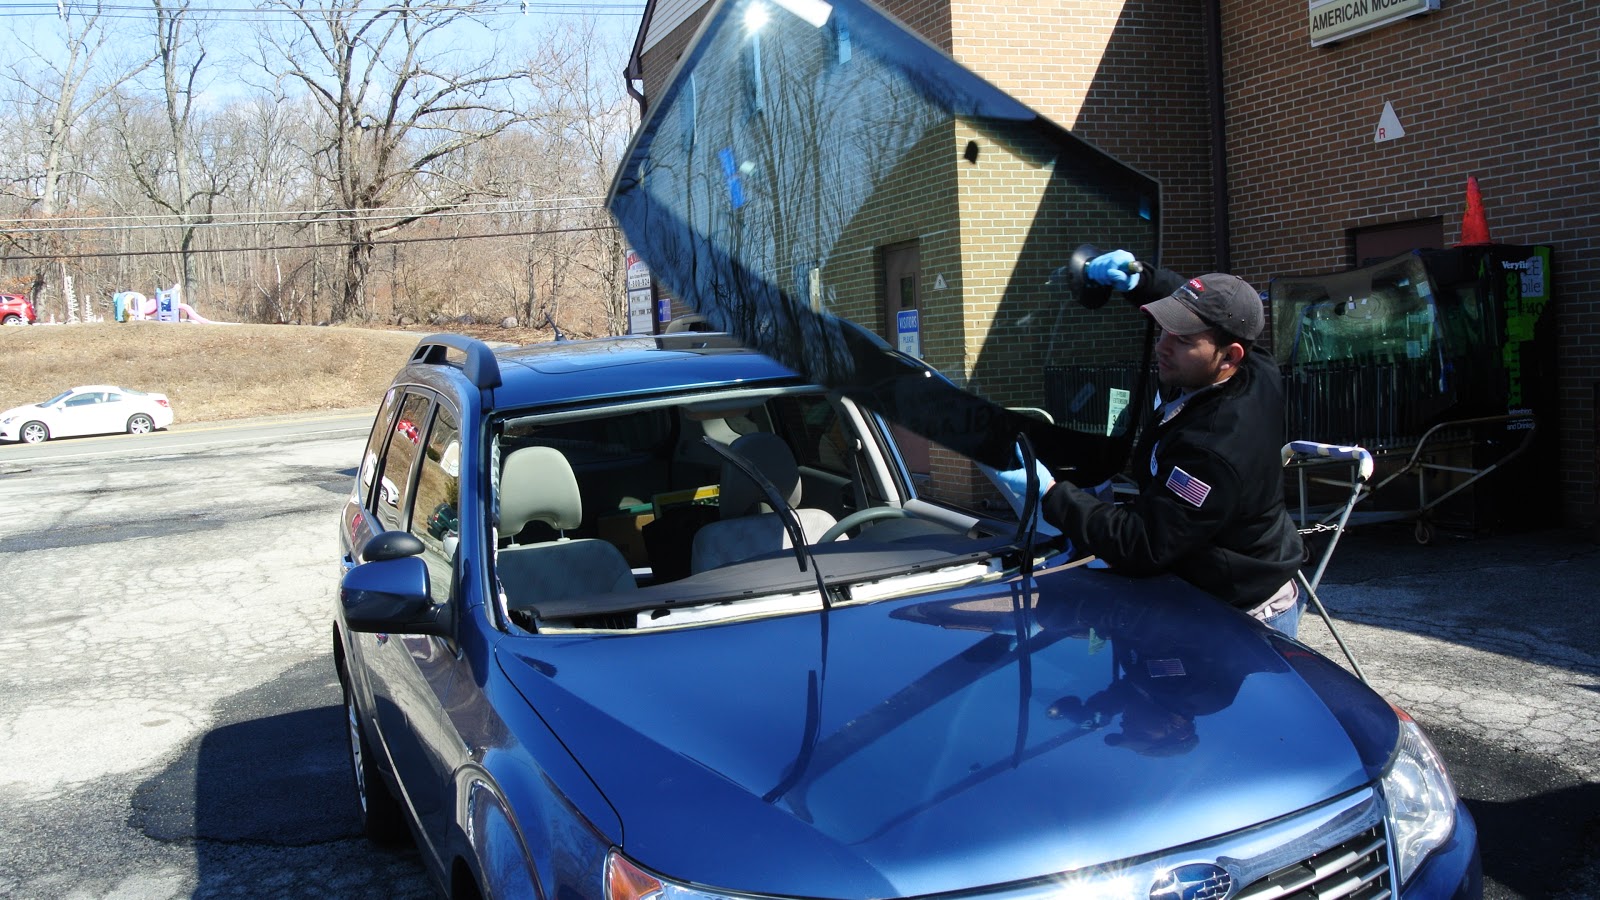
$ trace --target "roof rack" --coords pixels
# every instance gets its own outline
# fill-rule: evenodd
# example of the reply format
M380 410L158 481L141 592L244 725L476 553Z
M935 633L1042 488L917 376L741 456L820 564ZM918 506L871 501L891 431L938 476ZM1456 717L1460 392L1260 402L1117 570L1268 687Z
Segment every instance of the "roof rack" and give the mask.
M492 351L484 342L464 335L441 333L425 337L419 343L411 359L411 363L438 364L449 364L448 350L453 349L463 353L466 357L461 367L468 380L481 391L501 387L502 380L497 360Z

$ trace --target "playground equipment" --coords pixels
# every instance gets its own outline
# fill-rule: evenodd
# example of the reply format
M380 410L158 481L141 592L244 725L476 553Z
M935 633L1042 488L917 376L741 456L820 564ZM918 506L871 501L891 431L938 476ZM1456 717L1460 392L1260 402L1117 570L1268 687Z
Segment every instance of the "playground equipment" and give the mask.
M190 305L181 301L179 288L175 286L170 289L157 291L155 298L136 291L119 292L113 295L113 308L116 321L121 322L146 320L163 321L179 321L183 318L198 324L217 324L197 313Z

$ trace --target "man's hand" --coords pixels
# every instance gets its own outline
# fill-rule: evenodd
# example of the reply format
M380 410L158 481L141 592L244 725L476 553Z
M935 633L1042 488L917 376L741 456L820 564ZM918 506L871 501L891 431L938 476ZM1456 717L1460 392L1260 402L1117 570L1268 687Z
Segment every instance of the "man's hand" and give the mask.
M1020 516L1027 496L1027 469L1020 467L1015 469L996 471L995 475L1015 512ZM1043 465L1036 461L1035 466L1038 481L1037 494L1042 498L1054 484L1054 479Z
M1140 276L1139 272L1128 273L1128 267L1136 262L1136 258L1126 250L1116 250L1099 256L1090 261L1086 269L1086 277L1093 283L1108 286L1116 290L1125 292L1134 289L1139 282Z

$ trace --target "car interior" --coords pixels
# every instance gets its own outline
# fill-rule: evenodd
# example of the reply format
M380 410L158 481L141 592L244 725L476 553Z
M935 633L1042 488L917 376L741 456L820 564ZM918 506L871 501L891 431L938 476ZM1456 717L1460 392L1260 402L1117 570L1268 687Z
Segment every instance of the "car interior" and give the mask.
M724 391L713 395L499 419L495 428L497 574L509 619L530 631L636 628L817 607L819 580L877 581L910 568L963 567L961 578L983 577L989 567L971 565L1016 539L1017 525L905 497L870 430L880 426L850 403L814 387ZM788 516L777 509L769 490L795 514L805 546L797 551ZM769 483L762 488L718 448L725 448Z

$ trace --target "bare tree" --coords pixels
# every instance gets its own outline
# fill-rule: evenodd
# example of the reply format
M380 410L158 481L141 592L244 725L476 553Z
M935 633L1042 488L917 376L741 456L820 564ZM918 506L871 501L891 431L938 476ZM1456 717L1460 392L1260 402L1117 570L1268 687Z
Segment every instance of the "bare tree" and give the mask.
M459 181L450 168L462 152L530 118L506 88L525 74L502 65L497 52L465 59L466 54L452 54L454 34L473 25L484 8L477 0L378 0L337 0L315 4L302 0L271 0L270 6L288 12L291 25L266 35L262 64L271 72L281 60L283 77L299 84L316 100L326 129L318 153L333 184L333 197L339 207L334 223L346 246L343 289L331 313L336 322L367 314L367 284L378 236L400 230L422 217L495 192L495 186ZM374 214L379 208L408 205L408 214L378 219Z
M210 127L228 135L246 191L234 190L229 197L230 207L247 223L235 230L234 244L254 249L244 252L239 292L249 316L267 322L315 321L315 310L311 308L312 276L316 248L284 250L285 244L315 242L315 230L293 213L295 206L313 204L317 192L309 154L316 142L314 130L308 124L316 106L311 101L262 93L236 102L210 121Z
M77 129L89 114L104 104L119 87L143 71L153 60L153 56L124 55L104 15L103 3L60 4L55 33L17 42L21 51L13 57L4 75L18 87L29 106L34 127L18 129L18 139L32 143L27 152L28 165L21 177L8 180L3 189L24 201L30 212L45 221L53 219L69 204L67 185L73 166L70 150ZM51 257L59 259L63 249L55 241L35 239L27 253L37 261L31 292L36 302L41 302L45 286L52 273ZM57 263L64 284L65 263ZM51 44L61 45L59 53Z
M155 140L141 146L133 140L134 128L118 129L128 166L143 196L157 208L177 219L178 275L184 298L195 296L195 239L201 227L212 222L215 201L227 192L235 168L218 162L218 142L227 133L198 130L194 106L198 81L208 54L201 33L185 34L190 24L190 0L153 0L154 54L159 75L160 128L155 129Z
M555 157L567 166L562 181L572 192L595 198L604 197L629 135L637 126L637 107L624 93L618 62L626 57L626 48L604 39L595 29L592 20L567 25L561 40L553 41L527 66L541 94L540 108L548 111L542 121ZM626 332L628 326L624 243L619 229L598 203L579 205L564 221L573 239L561 242L563 258L549 260L552 271L564 272L567 266L582 267L601 298L605 330L612 335Z

